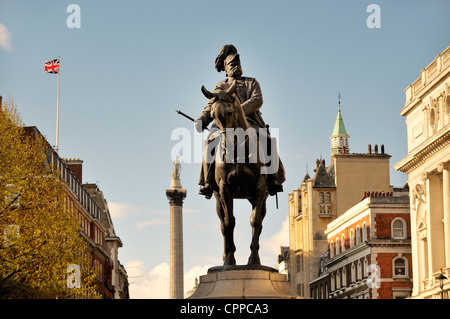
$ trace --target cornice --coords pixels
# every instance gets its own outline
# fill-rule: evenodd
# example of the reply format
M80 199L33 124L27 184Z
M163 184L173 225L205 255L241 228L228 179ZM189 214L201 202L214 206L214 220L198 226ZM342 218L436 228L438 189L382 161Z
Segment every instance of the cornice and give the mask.
M394 168L399 171L404 172L408 174L427 161L427 159L434 155L442 149L450 144L450 129L444 129L442 133L433 137L431 141L427 140L417 147L412 151L403 159L401 161L394 165Z

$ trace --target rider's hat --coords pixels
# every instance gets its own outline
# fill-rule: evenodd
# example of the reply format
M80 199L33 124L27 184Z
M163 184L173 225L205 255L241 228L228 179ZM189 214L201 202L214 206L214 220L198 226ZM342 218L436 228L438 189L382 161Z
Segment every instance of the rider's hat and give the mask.
M215 61L215 67L218 72L220 72L225 70L224 65L225 61L229 62L233 60L239 59L239 54L237 54L237 50L233 45L229 44L228 45L224 45L221 50Z

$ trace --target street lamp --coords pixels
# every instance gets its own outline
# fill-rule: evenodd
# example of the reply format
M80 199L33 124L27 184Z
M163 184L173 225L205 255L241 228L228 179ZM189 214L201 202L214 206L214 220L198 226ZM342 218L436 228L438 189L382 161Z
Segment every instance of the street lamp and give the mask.
M443 282L443 281L447 279L448 278L444 276L442 272L442 268L440 268L440 274L435 278L438 279L440 281L441 295L441 299L444 299Z

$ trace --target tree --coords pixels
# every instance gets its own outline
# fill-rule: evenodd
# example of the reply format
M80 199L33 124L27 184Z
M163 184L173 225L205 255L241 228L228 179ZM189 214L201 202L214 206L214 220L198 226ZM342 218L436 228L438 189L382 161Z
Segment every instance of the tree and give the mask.
M0 298L98 298L95 288L95 279L96 275L87 243L80 234L80 226L76 215L69 207L63 181L59 179L57 173L46 161L46 151L50 147L43 137L27 134L25 130L12 97L1 106L0 115Z

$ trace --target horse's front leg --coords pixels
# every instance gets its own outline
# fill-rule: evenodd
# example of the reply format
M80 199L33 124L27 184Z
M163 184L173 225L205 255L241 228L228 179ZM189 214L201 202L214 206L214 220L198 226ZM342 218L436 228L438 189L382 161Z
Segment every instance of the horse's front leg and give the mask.
M216 199L216 210L219 218L221 222L221 229L223 236L224 242L224 246L223 265L236 265L236 262L234 254L236 250L234 242L234 237L235 219L233 213L233 200L231 196L230 192L227 186L223 183L219 183L219 192L214 192Z
M259 248L260 248L259 241L260 235L262 231L262 223L264 218L266 214L266 201L268 194L266 187L265 178L264 180L262 176L260 180L257 184L257 189L255 198L249 201L252 203L253 209L250 220L250 222L252 229L252 238L250 247L251 253L247 265L260 265Z

